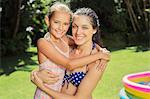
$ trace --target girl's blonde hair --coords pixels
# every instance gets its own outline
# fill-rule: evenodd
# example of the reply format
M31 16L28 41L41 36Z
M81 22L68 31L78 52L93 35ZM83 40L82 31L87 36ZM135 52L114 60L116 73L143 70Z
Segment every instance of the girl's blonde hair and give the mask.
M49 18L49 20L55 11L59 11L69 13L72 17L72 12L69 7L69 6L63 3L57 2L55 2L49 9L48 14L47 14Z

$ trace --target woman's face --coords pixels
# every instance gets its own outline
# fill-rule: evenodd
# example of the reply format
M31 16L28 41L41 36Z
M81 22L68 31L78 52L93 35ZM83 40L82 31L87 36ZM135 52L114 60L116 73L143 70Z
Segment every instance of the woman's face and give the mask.
M65 35L69 28L70 24L70 14L66 12L55 11L51 17L49 22L49 26L50 32L54 38L58 38L56 39L60 38Z
M73 17L72 28L72 32L74 40L77 45L81 45L89 41L91 42L92 41L92 37L93 35L96 31L96 29L93 29L90 19L90 17L82 15L76 15Z

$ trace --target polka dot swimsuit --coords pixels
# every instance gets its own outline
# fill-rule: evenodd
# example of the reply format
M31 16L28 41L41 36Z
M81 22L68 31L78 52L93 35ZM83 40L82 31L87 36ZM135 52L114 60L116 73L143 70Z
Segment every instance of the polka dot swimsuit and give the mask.
M78 87L80 84L82 80L85 76L87 72L86 73L81 71L82 72L74 72L70 74L66 74L68 73L65 71L65 75L63 80L63 84L64 86L65 82L69 83L69 82L73 84L74 86ZM92 51L96 46L96 45L94 42L93 44Z
M86 74L87 73L81 72L76 72L69 74L70 75L66 74L65 73L63 84L64 84L66 80L68 84L70 81L74 86L78 87L81 82L81 81L84 77Z

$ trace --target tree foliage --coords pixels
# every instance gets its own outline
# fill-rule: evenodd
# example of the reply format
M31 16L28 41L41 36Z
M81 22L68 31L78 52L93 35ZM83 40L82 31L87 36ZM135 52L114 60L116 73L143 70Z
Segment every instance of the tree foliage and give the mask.
M71 7L73 10L82 7L89 7L96 11L97 15L98 14L101 25L102 37L106 40L104 40L107 46L117 46L115 45L119 43L117 42L121 42L123 43L118 45L124 47L128 46L135 45L146 47L150 47L150 26L149 22L150 16L149 18L150 8L150 1L148 0L93 0L71 0L70 5L71 3ZM110 44L109 40L117 41L113 43L112 41Z
M74 11L78 8L83 7L89 7L96 11L97 15L98 14L101 26L100 27L102 32L102 36L104 40L104 42L107 46L116 47L116 44L123 47L133 45L141 45L146 47L150 47L150 21L149 23L150 16L149 18L150 10L150 1L148 0L2 0L0 1L1 5L2 11L0 11L1 15L1 47L0 49L1 55L10 55L19 53L24 52L28 48L30 44L36 45L36 43L37 39L44 35L47 31L47 27L45 26L44 19L45 16L49 6L54 2L57 1L68 3L70 4L72 10ZM111 40L115 41L110 43L110 39ZM119 44L118 43L118 42L124 42Z
M30 43L36 40L38 34L39 37L44 33L46 29L44 26L44 18L46 11L46 4L44 0L2 0L1 3L2 8L1 15L1 21L2 19L1 26L1 55L15 55L26 51L26 50L30 45ZM28 27L32 28L29 30L26 28ZM34 43L36 43L35 41Z
M1 56L2 55L8 54L6 55L15 54L16 54L20 52L23 52L27 47L28 49L28 43L27 34L24 32L22 27L20 27L20 24L23 24L21 23L20 22L22 10L20 9L21 7L21 0L4 0L2 1L1 2L1 9L2 7L1 16L1 50L0 48L1 52Z

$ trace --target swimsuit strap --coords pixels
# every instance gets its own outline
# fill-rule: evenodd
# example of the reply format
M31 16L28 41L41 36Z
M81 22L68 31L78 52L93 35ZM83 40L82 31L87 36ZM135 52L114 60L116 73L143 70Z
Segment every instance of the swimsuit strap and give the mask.
M66 52L68 55L69 58L69 49L70 51L69 45L65 42L67 41L65 41L61 38L59 39L65 44L67 48L67 52Z
M44 35L44 39L48 41L50 41L50 33L48 32Z
M93 42L92 50L94 50L95 47L96 49L96 44L97 43Z
M60 39L61 41L68 46L68 45L61 37Z
M58 47L57 47L55 43L51 40L49 32L45 34L44 38L49 42L51 42L54 47L62 54L68 57L69 57L69 47L67 43L62 39L59 39L66 45L67 49L67 50L68 51L64 52Z
M91 56L92 52L96 47L96 44L97 43L93 42L92 49L90 53ZM88 65L86 65L86 72L87 70L86 74L88 71Z
M61 49L57 47L55 43L51 40L50 35L50 33L48 32L44 35L44 39L52 43L55 47L57 49L61 52L65 53L66 52L64 52L60 50ZM61 38L60 39L67 47L67 52L66 53L69 55L69 47L67 43Z

